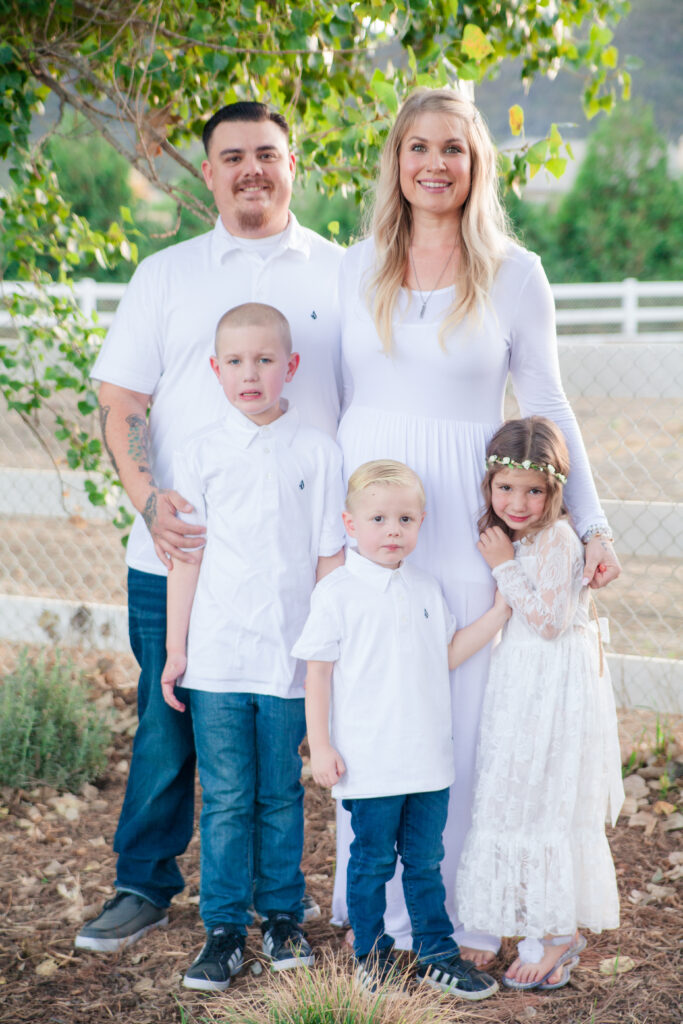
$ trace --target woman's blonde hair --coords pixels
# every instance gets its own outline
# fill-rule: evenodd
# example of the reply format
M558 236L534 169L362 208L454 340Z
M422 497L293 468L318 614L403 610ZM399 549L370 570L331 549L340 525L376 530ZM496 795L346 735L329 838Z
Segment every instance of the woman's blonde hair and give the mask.
M420 477L404 463L394 460L382 459L367 462L358 467L349 477L346 499L346 509L350 512L355 501L362 491L371 486L398 486L414 488L423 509L426 503L425 491Z
M438 113L457 118L462 124L471 159L471 187L462 209L461 234L461 268L455 300L439 330L439 340L443 347L446 333L466 317L479 312L488 299L496 272L513 235L499 197L495 150L487 128L478 110L470 100L450 89L417 88L404 102L389 133L382 153L371 218L371 230L375 241L376 257L375 271L368 283L366 296L384 351L388 354L392 351L392 320L408 264L412 230L412 211L400 188L399 153L403 140L417 118L424 113Z
M542 515L534 528L535 532L551 524L563 514L563 486L556 474L562 474L565 478L569 475L570 462L568 450L564 437L558 427L545 417L533 416L505 422L493 436L486 448L487 468L481 487L485 502L485 509L477 525L480 533L493 526L500 526L508 536L512 536L512 531L494 512L492 506L492 483L496 474L509 468L500 461L506 457L517 465L529 462L540 468L547 482L546 499ZM488 463L489 456L497 455L500 460L494 463Z

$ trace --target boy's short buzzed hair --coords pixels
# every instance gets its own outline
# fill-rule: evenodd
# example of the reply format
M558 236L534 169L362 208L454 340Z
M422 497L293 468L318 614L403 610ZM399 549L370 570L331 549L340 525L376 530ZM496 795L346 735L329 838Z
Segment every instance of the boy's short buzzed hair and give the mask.
M268 327L278 332L287 356L292 354L292 339L290 326L288 320L280 310L268 304L255 302L247 302L232 308L222 315L216 327L215 342L216 355L218 352L219 340L223 331L233 328L248 327Z
M374 485L381 486L399 486L413 488L417 494L423 509L426 503L426 497L423 484L419 476L413 470L403 463L395 460L381 459L367 462L358 467L349 478L346 499L346 505L347 511L351 511L352 505L361 492Z

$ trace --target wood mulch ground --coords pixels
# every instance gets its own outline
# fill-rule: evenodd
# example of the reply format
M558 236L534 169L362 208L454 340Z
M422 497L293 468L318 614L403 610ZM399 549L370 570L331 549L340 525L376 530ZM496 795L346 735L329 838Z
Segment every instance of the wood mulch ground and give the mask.
M123 795L134 720L134 674L130 662L92 657L86 666L98 701L114 709L117 730L106 775L76 797L62 796L42 786L28 792L7 789L0 791L0 1021L12 1024L148 1024L219 1019L220 1005L269 984L268 970L257 976L246 968L223 997L195 995L181 989L181 975L204 941L198 913L198 838L196 833L182 862L188 888L172 905L169 928L156 930L132 948L115 955L75 953L72 940L82 920L95 915L109 894L115 864L111 844ZM665 770L666 758L653 759L657 722L632 711L621 722L624 754L639 747L639 755L652 762L629 784L630 804L610 836L622 899L622 925L618 931L591 937L567 988L552 994L501 992L484 1003L436 1005L434 1020L514 1024L683 1024L683 974L681 960L683 889L682 828L681 810L683 777L665 792L658 778ZM334 808L329 795L306 778L306 843L304 866L309 888L323 909L323 919L306 927L315 947L346 957L342 933L328 924L334 863ZM669 738L669 756L682 754L683 722L671 719L659 724L660 747ZM508 942L492 970L498 977L512 956L512 944ZM247 949L252 961L259 958L260 932L251 930ZM669 775L683 770L682 761L669 760ZM606 961L617 956L617 966L605 975Z

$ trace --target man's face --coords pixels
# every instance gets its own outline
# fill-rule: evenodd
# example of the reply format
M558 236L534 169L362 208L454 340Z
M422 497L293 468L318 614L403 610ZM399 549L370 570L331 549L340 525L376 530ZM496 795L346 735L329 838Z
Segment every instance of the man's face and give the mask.
M239 237L258 238L279 233L286 228L295 167L295 157L289 151L284 132L271 120L259 122L242 121L218 123L210 139L208 157L201 165L207 187L211 190L223 224L230 233Z

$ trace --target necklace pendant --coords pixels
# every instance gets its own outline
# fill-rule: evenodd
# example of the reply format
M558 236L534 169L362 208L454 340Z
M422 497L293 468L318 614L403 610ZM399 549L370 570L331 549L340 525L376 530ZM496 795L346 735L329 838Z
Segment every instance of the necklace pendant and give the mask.
M423 319L425 312L427 303L423 301L419 315L419 319Z

